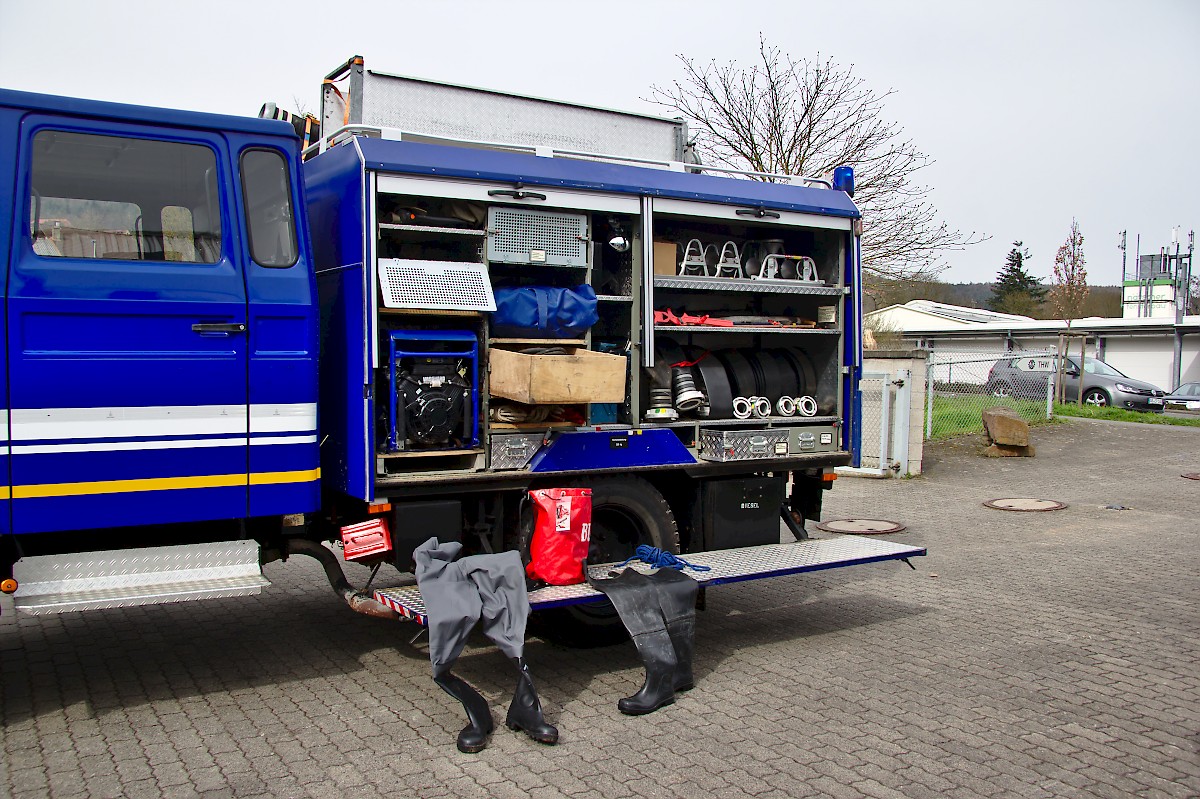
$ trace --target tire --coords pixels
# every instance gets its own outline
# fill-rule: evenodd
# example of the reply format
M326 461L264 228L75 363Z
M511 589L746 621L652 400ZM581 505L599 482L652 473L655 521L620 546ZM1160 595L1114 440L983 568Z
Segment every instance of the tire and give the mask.
M1083 395L1082 404L1098 407L1110 407L1112 403L1108 393L1101 389L1093 388L1085 391Z
M678 554L679 550L678 527L669 506L661 494L648 481L635 477L606 477L574 483L580 487L590 487L592 491L592 527L588 563L619 562L633 555L637 546L645 544ZM538 612L529 618L535 635L554 643L576 648L588 648L611 645L627 639L628 634L611 603L606 601Z
M1007 381L1001 380L993 384L989 393L994 397L1005 398L1014 396L1013 386Z

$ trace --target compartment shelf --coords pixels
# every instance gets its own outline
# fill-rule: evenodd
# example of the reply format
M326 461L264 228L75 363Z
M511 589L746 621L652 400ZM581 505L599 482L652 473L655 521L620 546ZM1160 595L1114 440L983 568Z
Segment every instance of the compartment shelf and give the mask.
M839 335L841 330L836 329L738 325L733 327L720 327L701 325L654 325L655 332L705 333L745 333L760 334L767 333L780 334Z
M517 338L495 337L488 340L489 344L528 345L539 345L569 347L587 347L587 342L583 339L528 338Z
M389 223L379 223L379 229L384 230L393 230L418 232L482 237L486 235L487 231L479 229L445 227Z
M385 459L404 458L422 458L453 457L482 454L485 450L481 448L466 448L462 449L440 449L416 450L397 452L384 452L376 453L376 457Z
M654 280L655 289L674 289L696 291L731 291L762 294L789 294L831 296L838 296L843 292L839 286L819 285L799 281L777 280L761 280L746 278L725 278L679 275L655 275Z
M631 296L621 295L615 295L599 294L596 299L601 302L609 302L632 303L633 299Z
M660 427L664 428L683 427L702 425L706 427L721 426L752 426L756 424L769 424L777 427L785 425L792 426L806 424L827 424L839 422L839 417L831 415L807 417L792 416L790 417L772 416L764 419L756 418L742 420L738 419L722 419L698 418L666 422L642 422L641 427Z

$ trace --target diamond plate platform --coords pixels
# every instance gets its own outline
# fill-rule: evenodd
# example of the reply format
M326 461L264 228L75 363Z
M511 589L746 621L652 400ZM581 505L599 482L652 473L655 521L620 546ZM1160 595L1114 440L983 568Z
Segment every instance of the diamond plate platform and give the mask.
M231 541L202 544L20 558L14 567L14 576L20 584L14 598L15 607L27 614L43 614L255 594L270 582L261 573L258 544L254 541Z
M834 538L757 546L684 555L690 563L712 567L710 571L702 572L686 569L685 573L697 580L701 586L711 586L889 560L896 560L926 555L926 548L854 536L840 536ZM554 586L535 590L529 594L531 609L536 610L601 601L605 596L585 583L571 586ZM423 625L427 623L426 610L417 586L376 589L373 598L396 611L403 617ZM589 576L594 580L605 579L615 564L600 564L589 567ZM636 562L630 566L646 573L654 570L644 563Z

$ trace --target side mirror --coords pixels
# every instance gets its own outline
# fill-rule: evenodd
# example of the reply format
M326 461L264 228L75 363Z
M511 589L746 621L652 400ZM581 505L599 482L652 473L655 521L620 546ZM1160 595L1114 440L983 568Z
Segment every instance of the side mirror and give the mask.
M1079 371L1075 369L1067 369L1064 374L1069 377L1079 377Z

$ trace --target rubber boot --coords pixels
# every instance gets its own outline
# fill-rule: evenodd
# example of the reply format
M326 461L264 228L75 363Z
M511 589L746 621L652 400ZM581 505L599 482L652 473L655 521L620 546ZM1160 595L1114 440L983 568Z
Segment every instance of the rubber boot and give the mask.
M544 720L542 708L526 663L522 657L511 659L518 670L519 676L513 699L507 714L506 725L513 730L521 730L532 739L541 743L554 745L558 740L558 730Z
M693 665L695 621L695 606L699 585L694 579L676 569L661 569L649 576L655 587L667 630L676 655L677 664L674 681L674 690L678 692L687 691L694 687Z
M493 729L493 721L487 701L471 686L463 680L448 671L434 678L435 683L453 697L462 703L468 718L468 725L460 731L457 741L457 748L463 753L476 753L482 751L487 745L487 738Z
M649 713L674 702L675 696L674 688L677 659L660 608L655 585L648 577L632 569L627 569L615 578L596 582L592 585L607 595L617 610L637 649L646 671L645 683L637 693L618 701L618 710L627 715L641 715Z

